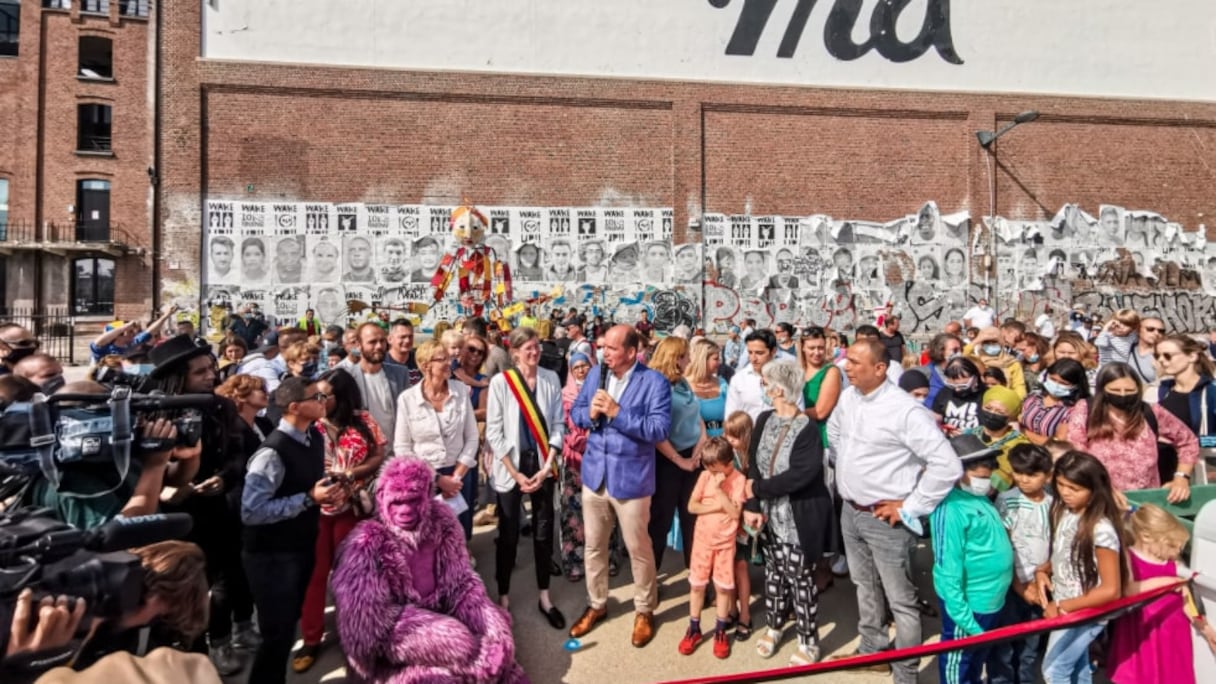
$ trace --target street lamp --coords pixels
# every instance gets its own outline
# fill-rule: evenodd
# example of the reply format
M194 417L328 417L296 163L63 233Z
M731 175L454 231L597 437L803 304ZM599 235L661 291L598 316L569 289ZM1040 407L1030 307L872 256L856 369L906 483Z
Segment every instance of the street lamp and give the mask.
M981 147L988 151L988 174L990 195L989 210L989 216L992 223L989 232L990 241L985 274L986 288L989 301L999 310L998 302L993 291L991 275L992 266L991 261L995 256L996 249L995 230L995 210L996 194L995 159L996 153L993 143L1000 137L1010 131L1018 125L1035 121L1040 115L1037 110L1029 110L1017 114L1012 121L994 132L985 130L977 131L975 135Z

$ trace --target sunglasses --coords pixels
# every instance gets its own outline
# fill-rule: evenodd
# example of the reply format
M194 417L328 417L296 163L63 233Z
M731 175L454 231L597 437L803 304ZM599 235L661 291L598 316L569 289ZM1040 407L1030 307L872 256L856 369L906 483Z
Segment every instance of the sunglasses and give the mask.
M1166 328L1162 327L1156 327L1144 326L1145 332L1152 333L1164 333Z
M487 351L483 348L475 346L470 346L465 349L470 353L474 353L484 355Z
M1173 353L1167 352L1163 352L1155 354L1155 359L1159 361L1163 360L1167 362L1171 361L1174 357L1178 355Z

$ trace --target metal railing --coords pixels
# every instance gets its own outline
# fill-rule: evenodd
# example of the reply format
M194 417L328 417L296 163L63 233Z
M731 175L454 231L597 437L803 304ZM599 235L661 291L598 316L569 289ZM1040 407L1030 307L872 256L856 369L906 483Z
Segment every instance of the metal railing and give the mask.
M123 228L120 223L99 224L92 222L48 222L40 225L27 221L11 221L6 224L0 224L0 242L21 243L98 243L120 244L135 247L139 244L131 233Z
M75 363L75 320L64 307L53 307L39 309L16 307L12 308L0 307L0 322L14 322L26 328L41 342L40 351L51 355L66 363Z
M78 140L77 152L112 152L112 140L111 136L96 135L90 134L84 135Z

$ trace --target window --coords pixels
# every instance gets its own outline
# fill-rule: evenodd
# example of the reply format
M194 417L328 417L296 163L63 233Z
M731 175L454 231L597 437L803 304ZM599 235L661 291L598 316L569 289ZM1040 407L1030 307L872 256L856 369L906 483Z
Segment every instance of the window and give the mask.
M127 17L134 17L147 18L149 13L149 0L119 0L119 9L120 15Z
M112 315L114 306L114 279L115 263L113 259L88 257L76 259L72 262L71 303L73 315Z
M84 78L99 79L110 79L113 75L112 52L112 41L108 38L88 35L79 37L78 53L79 57L79 75Z
M110 182L105 180L85 179L77 182L77 213L76 240L88 242L109 241Z
M111 152L111 109L110 105L94 104L79 104L78 109L78 139L77 150L84 152Z
M81 13L109 15L109 0L82 0L81 7Z
M70 10L71 6L71 0L43 0L42 4L43 8L52 9Z
M20 0L0 0L0 56L18 56L18 51L20 28Z

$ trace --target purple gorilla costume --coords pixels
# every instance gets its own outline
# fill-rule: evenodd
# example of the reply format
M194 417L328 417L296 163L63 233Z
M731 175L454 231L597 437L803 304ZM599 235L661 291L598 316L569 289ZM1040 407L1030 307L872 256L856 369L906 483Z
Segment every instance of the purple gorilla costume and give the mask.
M514 658L514 644L509 614L489 599L482 581L472 570L460 525L449 507L433 499L433 474L427 464L414 458L393 458L382 473L377 490L377 517L359 523L345 540L332 579L339 635L348 663L348 681L387 683L506 683L529 682Z

